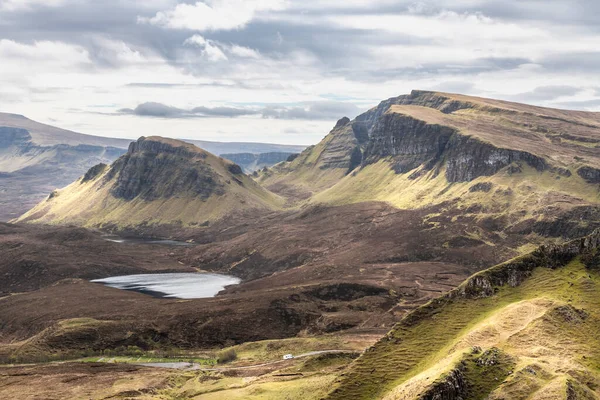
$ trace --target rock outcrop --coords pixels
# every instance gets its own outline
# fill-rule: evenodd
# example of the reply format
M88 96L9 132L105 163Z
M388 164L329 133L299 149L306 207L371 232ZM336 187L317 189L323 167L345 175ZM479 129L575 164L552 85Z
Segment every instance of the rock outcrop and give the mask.
M219 196L224 194L224 183L219 180L217 174L209 164L201 161L206 159L208 153L201 152L190 146L174 146L170 143L151 139L141 138L136 142L132 142L127 153L113 164L106 178L108 180L117 178L111 189L111 193L114 197L129 200L139 197L146 201L152 201L160 198L167 199L177 195L188 193L206 201L213 194ZM186 160L194 161L189 164Z
M589 167L583 167L577 170L578 175L588 182L594 184L600 184L600 169L593 168Z

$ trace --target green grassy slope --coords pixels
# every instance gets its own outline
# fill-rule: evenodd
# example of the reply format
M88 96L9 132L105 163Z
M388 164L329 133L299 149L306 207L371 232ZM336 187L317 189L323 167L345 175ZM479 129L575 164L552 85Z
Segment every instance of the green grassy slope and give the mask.
M384 338L364 354L338 382L328 399L425 399L453 388L464 399L566 399L569 392L578 392L580 397L568 397L596 399L600 397L600 273L598 267L598 244L600 233L596 233L585 251L580 251L584 242L579 241L560 247L539 251L475 275L459 288L410 314ZM492 352L497 353L491 364L486 362ZM489 367L495 365L497 370L489 372ZM462 384L448 384L458 379Z

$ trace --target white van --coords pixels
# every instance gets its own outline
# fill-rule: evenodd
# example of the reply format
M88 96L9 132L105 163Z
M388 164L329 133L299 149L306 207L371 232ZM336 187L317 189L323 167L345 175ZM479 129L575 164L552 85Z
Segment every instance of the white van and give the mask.
M283 356L284 361L285 360L289 360L294 358L295 357L291 354L287 354Z

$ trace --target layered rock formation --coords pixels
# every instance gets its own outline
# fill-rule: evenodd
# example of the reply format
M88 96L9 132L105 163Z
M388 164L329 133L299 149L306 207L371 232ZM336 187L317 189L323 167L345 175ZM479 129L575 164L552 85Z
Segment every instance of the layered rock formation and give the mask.
M103 164L93 167L80 179L63 190L56 191L48 198L18 220L24 222L69 223L86 226L122 228L142 225L149 226L156 224L185 226L196 225L205 225L226 215L250 209L268 210L278 206L278 197L263 189L243 173L240 167L226 160L219 158L192 145L180 141L155 137L143 138L131 143L127 152L109 167Z

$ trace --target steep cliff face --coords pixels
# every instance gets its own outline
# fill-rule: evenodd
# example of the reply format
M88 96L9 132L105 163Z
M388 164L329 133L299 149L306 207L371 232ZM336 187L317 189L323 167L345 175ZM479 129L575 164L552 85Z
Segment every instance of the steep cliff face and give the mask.
M392 168L398 173L406 173L413 170L422 165L430 169L439 162L452 136L457 133L453 128L437 125L430 125L425 122L410 117L393 114L385 114L380 118L371 131L370 139L365 150L364 164L375 163L384 158L388 157L392 158Z
M167 199L182 193L188 193L206 201L213 194L220 196L224 194L224 184L220 182L217 172L205 161L209 153L200 152L190 147L184 146L177 146L164 142L143 138L130 144L128 152L114 163L107 177L108 179L117 178L111 189L111 194L116 198L129 201L139 197L146 201L152 201L160 198ZM187 160L195 160L191 163L184 162Z
M451 183L456 182L469 182L477 178L484 176L491 176L503 169L514 163L524 163L532 167L537 171L542 172L549 168L544 159L529 153L516 150L498 148L494 146L476 139L460 135L455 135L449 140L446 150L446 160L445 164L447 181Z
M309 147L298 156L287 162L276 165L273 169L263 173L258 177L258 181L264 186L278 193L284 193L292 199L300 198L305 199L319 191L329 188L356 168L361 165L363 157L363 146L367 143L368 137L365 129L351 122L348 118L344 117L338 121L332 130L319 144Z
M58 191L20 218L21 222L67 223L87 226L101 226L119 229L161 225L176 225L181 226L204 225L233 213L254 209L267 210L279 207L280 199L262 188L243 173L240 167L230 162L184 142L156 137L142 138L130 145L127 153L114 162L110 167L100 164L92 168L80 179L64 189Z

